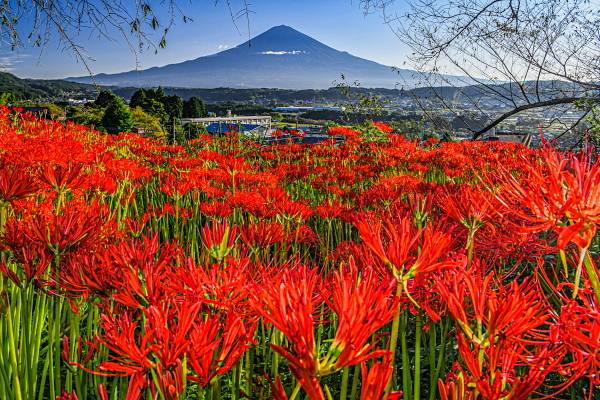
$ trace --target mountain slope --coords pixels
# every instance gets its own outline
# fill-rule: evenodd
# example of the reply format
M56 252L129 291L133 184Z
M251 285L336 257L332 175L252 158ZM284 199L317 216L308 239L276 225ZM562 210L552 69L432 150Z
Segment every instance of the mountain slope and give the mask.
M66 78L72 81L84 83L96 82L101 85L130 86L162 86L192 88L214 88L218 87L245 88L318 89L328 88L343 75L348 82L358 81L364 87L378 87L391 88L399 86L409 88L418 86L418 78L416 72L409 70L393 70L389 67L332 48L292 28L283 25L275 27L236 47L213 55L198 58L180 63L146 69L115 74L99 74L93 77Z
M53 98L51 99L74 97L93 97L97 94L97 90L94 86L60 80L22 79L12 74L5 72L0 72L0 93L9 92L16 96L17 99L44 99Z

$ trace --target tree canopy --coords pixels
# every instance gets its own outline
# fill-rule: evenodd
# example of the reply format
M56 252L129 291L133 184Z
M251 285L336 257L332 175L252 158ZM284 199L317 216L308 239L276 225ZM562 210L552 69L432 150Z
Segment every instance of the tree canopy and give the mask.
M207 116L207 111L204 103L199 97L193 96L183 103L183 118L202 118Z
M116 96L107 106L104 112L101 122L102 126L108 133L115 134L122 132L127 132L133 130L134 122L132 114L129 108L121 98Z
M118 97L119 96L115 95L112 91L106 90L102 90L98 95L95 101L94 100L94 105L98 107L105 108L116 101Z
M159 119L164 128L168 126L172 127L176 121L182 117L184 105L182 98L176 95L166 95L161 87L148 89L142 88L137 90L131 97L130 104L131 108L139 107L145 112Z
M164 137L165 133L161 123L160 119L147 113L140 107L132 107L131 111L135 126L141 129L141 134L157 137Z

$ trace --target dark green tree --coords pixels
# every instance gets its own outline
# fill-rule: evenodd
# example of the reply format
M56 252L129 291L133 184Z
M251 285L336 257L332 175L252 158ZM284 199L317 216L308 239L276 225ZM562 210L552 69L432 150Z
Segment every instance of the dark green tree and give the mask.
M161 121L161 125L165 127L169 124L169 116L166 111L164 104L160 101L154 98L147 98L143 106L140 106L145 112L157 118Z
M193 96L188 99L188 100L184 102L183 107L183 118L202 118L207 116L207 111L204 102L200 98Z
M141 88L143 89L139 89L135 92L133 94L130 100L129 104L131 108L139 107L143 109L143 110L147 112L148 111L144 109L144 107L147 101L147 94L146 89Z
M138 89L132 96L129 104L131 108L139 107L145 112L157 118L161 121L161 125L165 128L171 130L173 118L180 118L182 107L182 100L177 96L166 96L163 89L159 87L160 88L143 89Z
M170 133L169 140L172 144L173 143L180 141L185 138L182 134L180 123L180 119L182 115L183 109L183 101L181 97L174 95L170 96L164 96L164 102L165 110L168 116L168 124L167 129Z
M103 127L108 133L115 134L121 132L131 131L133 127L134 122L132 114L129 108L121 98L115 97L113 101L107 106L101 121Z
M165 96L163 99L163 104L171 122L176 119L181 118L183 112L183 108L184 104L182 98L176 95L169 96Z
M117 99L117 95L116 95L112 92L108 90L102 90L98 95L94 103L95 106L104 108L107 107L111 104Z
M8 105L13 103L17 100L17 96L14 94L10 92L4 92L0 93L0 104L4 105Z
M204 126L191 123L187 123L189 124L185 124L182 128L186 140L196 139L197 138L202 134L206 134L207 132L205 127Z
M160 101L163 101L166 96L166 95L163 88L162 87L158 87L156 88L148 89L147 91L147 95Z

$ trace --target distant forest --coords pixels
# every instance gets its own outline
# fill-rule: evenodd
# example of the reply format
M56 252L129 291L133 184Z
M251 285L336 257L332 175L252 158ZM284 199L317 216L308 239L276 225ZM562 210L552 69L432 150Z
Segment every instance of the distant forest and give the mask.
M387 99L433 98L456 102L471 100L485 97L490 99L489 88L485 89L480 86L470 86L468 87L426 87L407 90L397 89L351 87L344 88L334 87L322 90L315 89L295 90L267 88L247 89L218 88L210 89L203 89L175 88L167 87L163 88L166 95L176 95L186 100L192 97L199 97L206 103L236 103L269 105L282 104L289 104L294 102L321 103L340 103L348 100L348 94L355 96L365 95L376 96ZM0 72L0 93L11 93L18 100L34 100L57 101L69 99L94 99L101 90L108 89L128 100L138 88L134 87L104 87L59 80L22 79L5 72ZM563 81L546 81L534 88L525 84L526 91L539 91L542 99L553 96L557 91L566 91L577 92L577 88L573 85ZM512 92L516 89L507 84L494 86L498 93Z
M12 74L4 72L0 72L0 93L10 93L18 100L52 100L66 98L95 98L99 91L97 87L91 85L75 83L63 80L21 79Z

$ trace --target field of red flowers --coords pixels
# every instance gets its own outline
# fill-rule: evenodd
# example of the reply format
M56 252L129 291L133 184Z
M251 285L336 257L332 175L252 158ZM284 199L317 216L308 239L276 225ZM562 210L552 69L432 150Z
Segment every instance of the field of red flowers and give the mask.
M336 127L329 133L346 137L342 143L332 140L313 145L287 144L263 146L234 135L201 138L179 147L131 134L105 135L81 126L39 120L1 108L0 113L0 399L125 400L226 399L460 399L598 398L600 390L600 285L599 281L600 167L595 153L562 153L547 147L533 151L516 144L472 142L450 143L408 141L378 123L358 128Z

